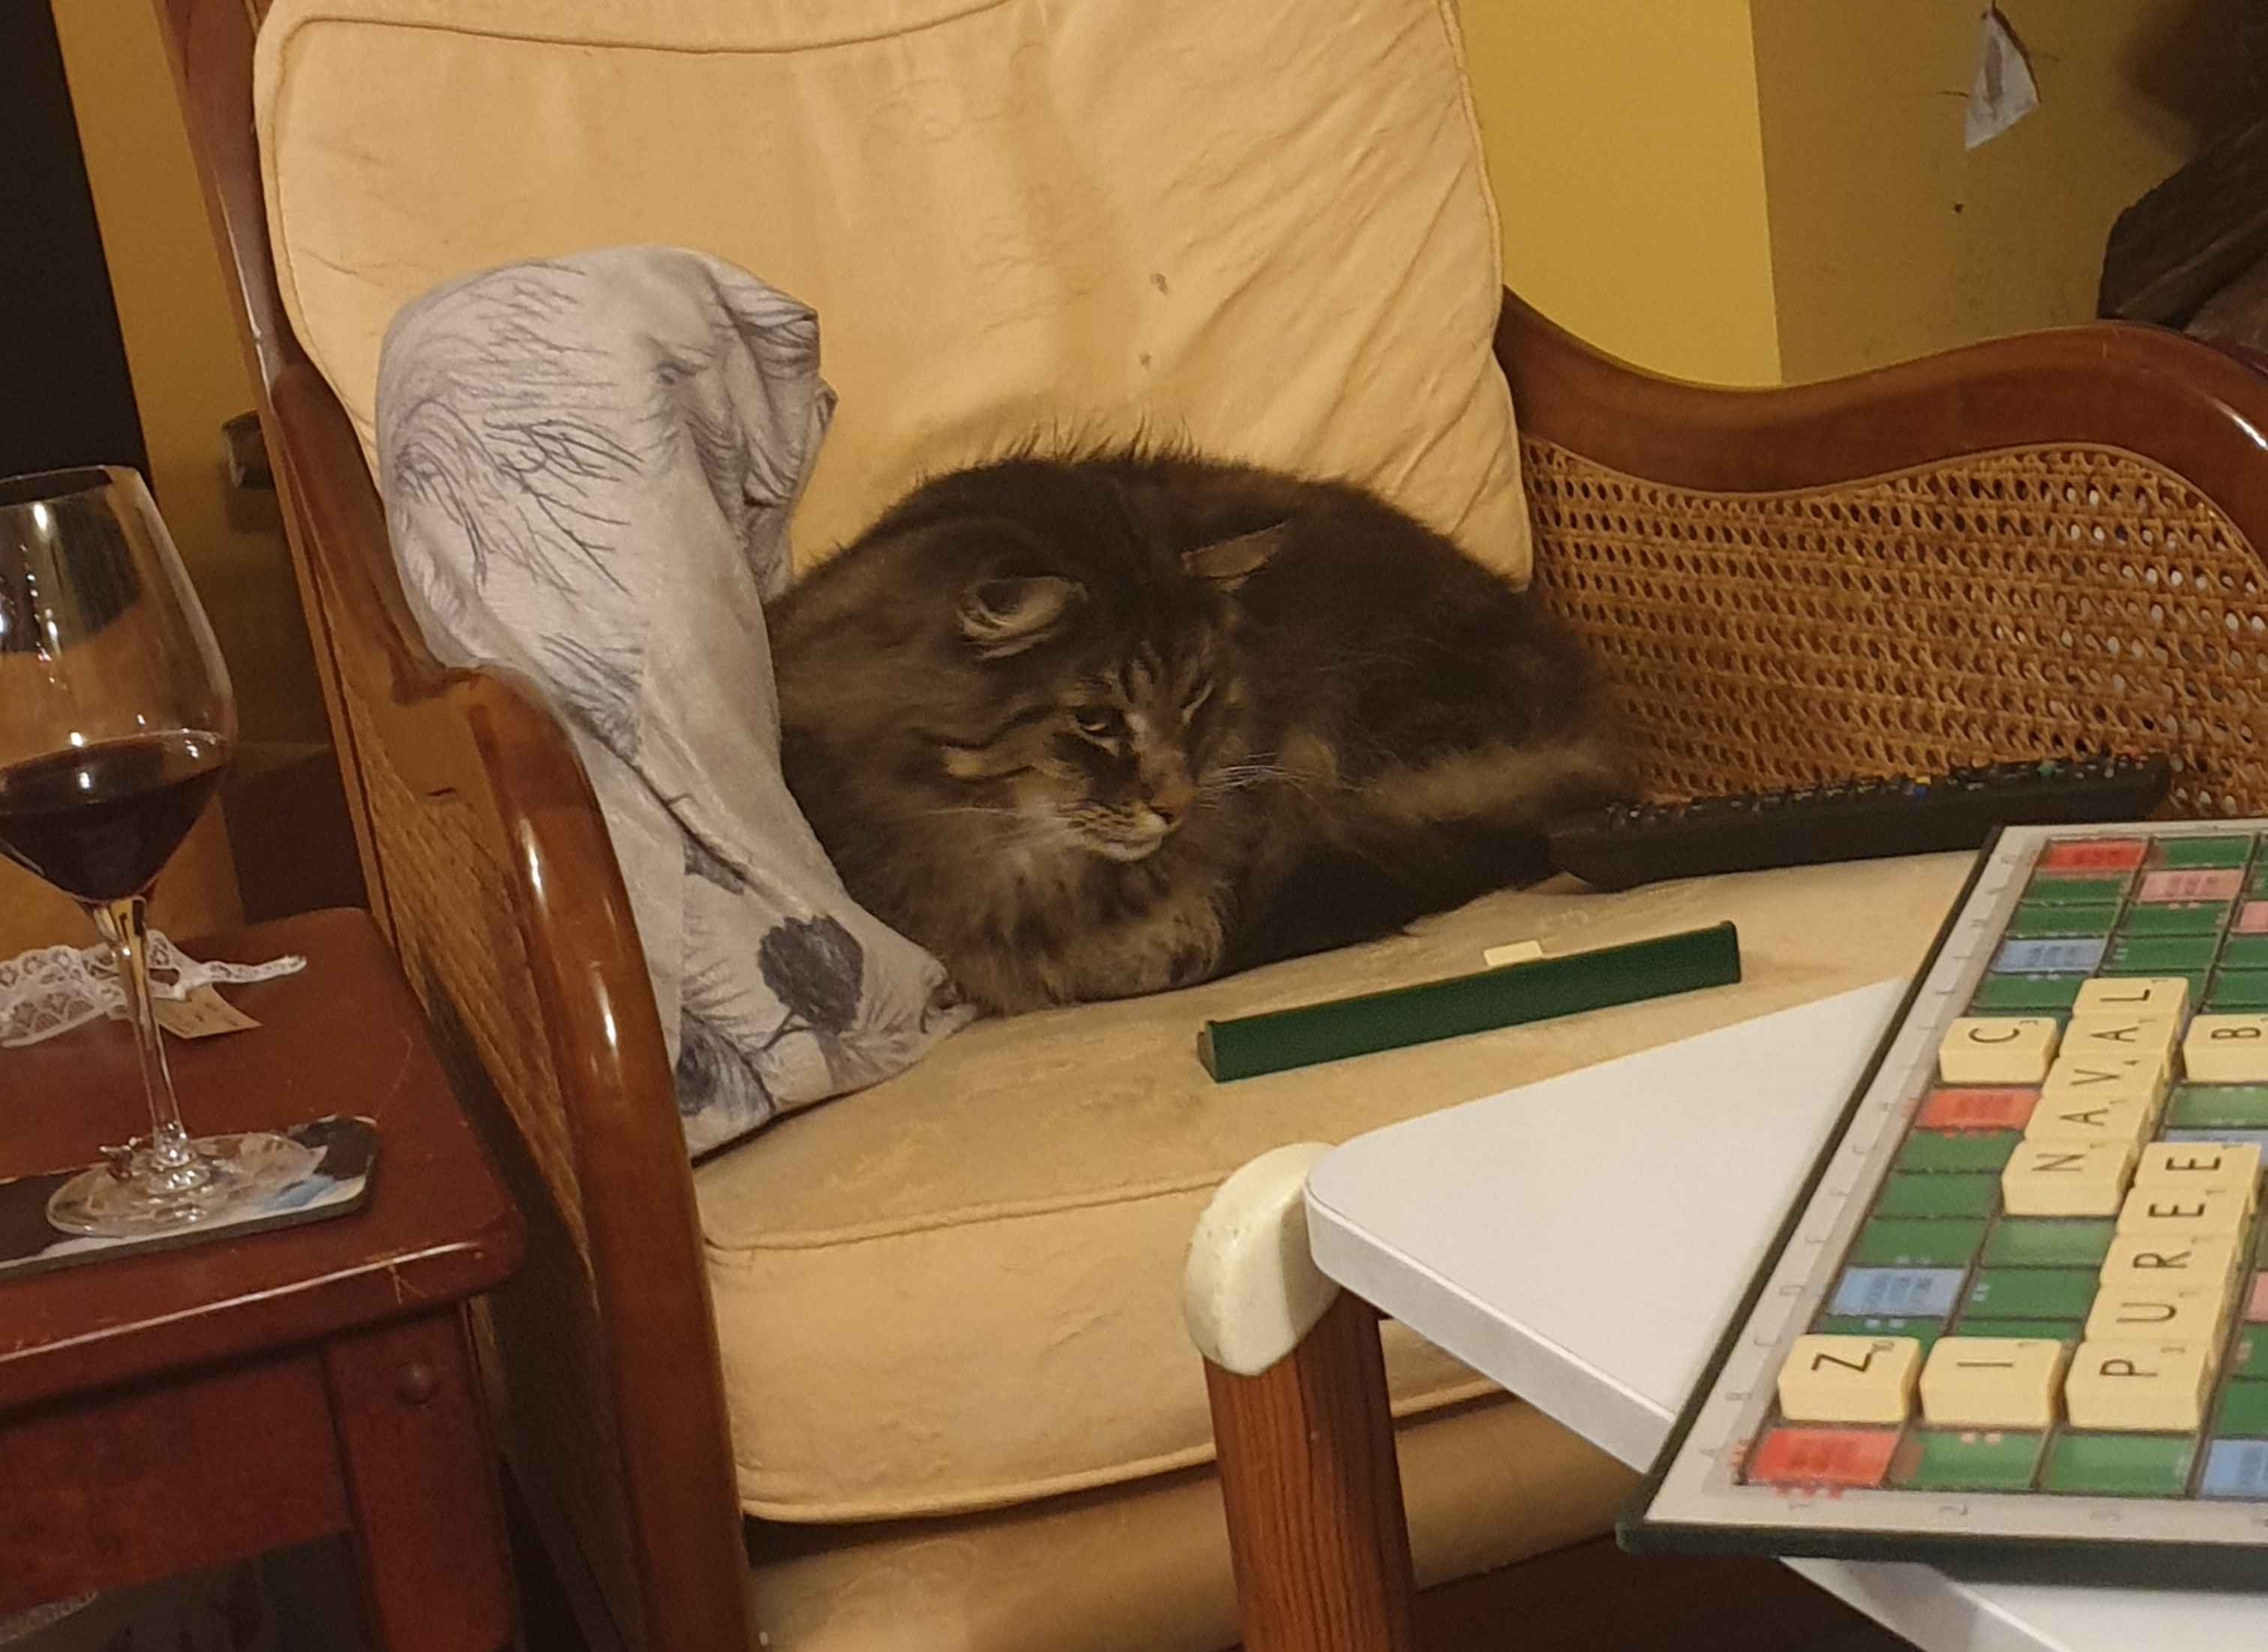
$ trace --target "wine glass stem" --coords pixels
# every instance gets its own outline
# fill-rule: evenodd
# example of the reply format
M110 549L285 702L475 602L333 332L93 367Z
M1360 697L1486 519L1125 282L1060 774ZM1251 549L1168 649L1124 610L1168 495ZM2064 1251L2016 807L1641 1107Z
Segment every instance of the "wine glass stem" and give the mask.
M180 1120L150 985L144 899L138 896L94 905L90 911L99 929L110 947L135 1031L139 1064L153 1125L141 1179L157 1191L191 1191L208 1179L209 1169L195 1152Z

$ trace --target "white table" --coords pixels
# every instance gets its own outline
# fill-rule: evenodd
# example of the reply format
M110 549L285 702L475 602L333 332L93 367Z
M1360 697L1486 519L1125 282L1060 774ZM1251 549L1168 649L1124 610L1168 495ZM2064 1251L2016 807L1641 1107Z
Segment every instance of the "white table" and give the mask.
M1891 982L1399 1125L1347 1143L1314 1166L1306 1189L1311 1248L1325 1273L1627 1464L1651 1463L1898 1001L1904 983ZM1930 1652L2210 1652L2268 1644L2268 1597L1968 1583L1920 1565L1799 1560L1797 1571Z

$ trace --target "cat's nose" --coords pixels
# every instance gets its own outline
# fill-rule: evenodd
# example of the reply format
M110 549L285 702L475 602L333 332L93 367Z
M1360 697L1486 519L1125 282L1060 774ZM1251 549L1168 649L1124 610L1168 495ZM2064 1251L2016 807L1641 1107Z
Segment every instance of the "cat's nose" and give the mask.
M1185 776L1176 776L1160 784L1152 791L1147 800L1149 808L1169 825L1174 824L1195 800L1195 787Z

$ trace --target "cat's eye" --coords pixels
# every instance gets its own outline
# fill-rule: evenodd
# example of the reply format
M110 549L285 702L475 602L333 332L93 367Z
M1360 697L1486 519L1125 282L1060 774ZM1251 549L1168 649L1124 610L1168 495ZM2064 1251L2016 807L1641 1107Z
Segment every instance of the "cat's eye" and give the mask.
M1072 718L1075 726L1080 734L1092 740L1106 741L1116 738L1123 732L1123 719L1117 710L1108 707L1082 707L1074 709Z

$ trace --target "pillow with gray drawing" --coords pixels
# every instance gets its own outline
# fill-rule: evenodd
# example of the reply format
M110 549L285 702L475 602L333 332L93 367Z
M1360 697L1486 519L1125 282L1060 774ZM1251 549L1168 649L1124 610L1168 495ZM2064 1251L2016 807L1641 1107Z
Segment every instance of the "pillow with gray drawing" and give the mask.
M401 311L385 340L377 403L379 485L404 587L431 648L445 663L502 663L534 679L569 730L592 780L622 872L674 1065L678 1105L689 1152L697 1154L742 1136L778 1113L889 1077L968 1018L936 960L850 901L779 774L777 709L762 603L787 582L786 521L822 441L835 398L818 374L818 321L809 308L718 260L681 249L630 247L502 268L439 288Z

